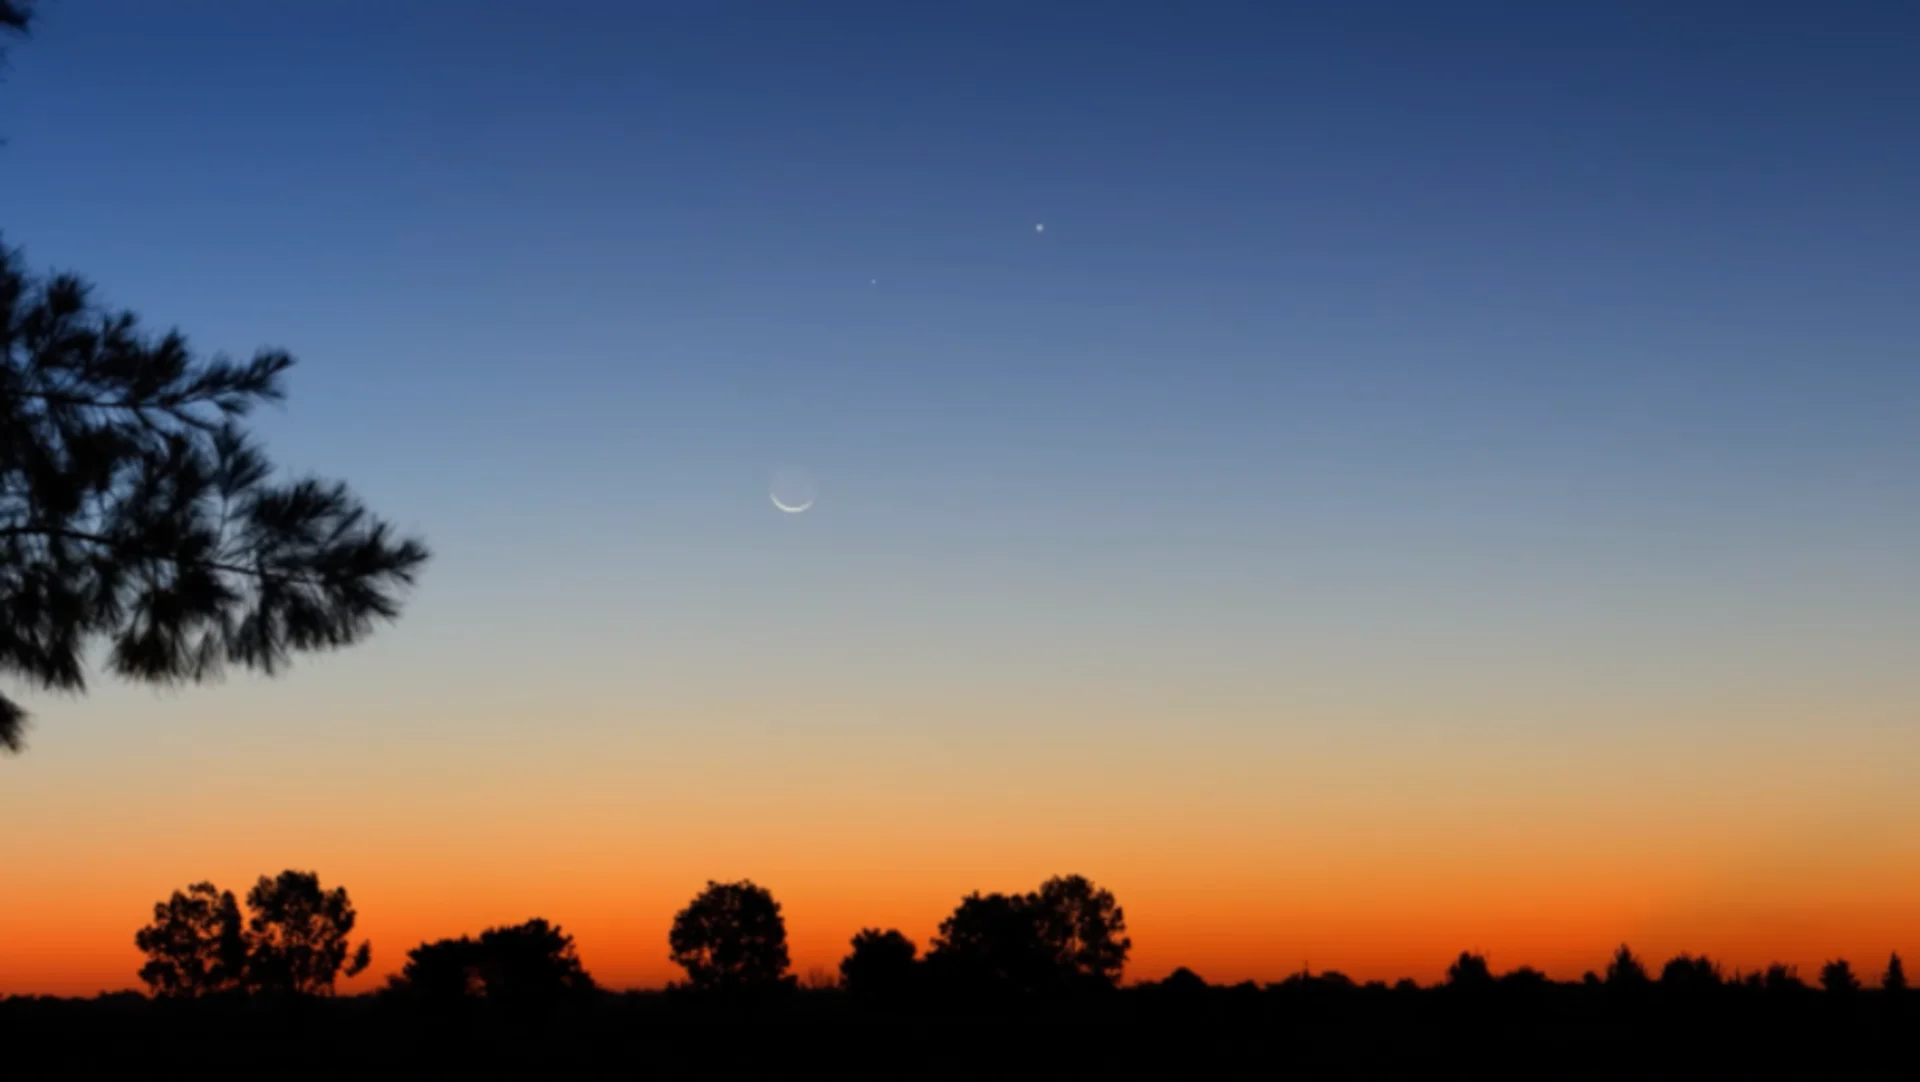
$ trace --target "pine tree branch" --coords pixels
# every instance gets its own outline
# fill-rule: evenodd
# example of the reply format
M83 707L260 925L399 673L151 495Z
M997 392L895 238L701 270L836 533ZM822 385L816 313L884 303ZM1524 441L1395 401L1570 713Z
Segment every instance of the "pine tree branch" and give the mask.
M116 553L183 566L190 566L250 577L267 582L324 589L329 586L325 581L291 574L275 574L262 569L212 560L191 560L168 554L160 554L127 546L121 541L102 535L53 527L17 526L0 528L0 538L31 536L59 539L100 546Z

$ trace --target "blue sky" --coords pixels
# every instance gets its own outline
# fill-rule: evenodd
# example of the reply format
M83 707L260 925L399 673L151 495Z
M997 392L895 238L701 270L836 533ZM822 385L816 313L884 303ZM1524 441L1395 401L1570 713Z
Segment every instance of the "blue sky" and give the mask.
M5 234L35 265L82 269L113 300L233 353L279 344L301 356L289 406L261 423L287 465L343 478L439 550L390 678L430 699L455 679L484 699L512 668L588 687L633 664L661 695L695 694L751 670L846 689L874 673L1024 694L1115 686L1166 698L1241 687L1236 716L1257 716L1283 678L1348 686L1384 671L1499 685L1519 667L1575 675L1614 658L1623 687L1675 669L1700 686L1834 653L1866 666L1865 683L1891 694L1915 634L1920 314L1912 252L1920 251L1917 14L1899 5L1342 5L1317 11L1272 5L555 4L145 4L49 2L39 36L15 50L0 106ZM807 516L778 516L764 499L767 476L786 461L813 468L822 499Z
M846 597L883 570L919 583L1106 595L1196 597L1184 579L1235 579L1240 597L1275 588L1289 560L1337 590L1396 594L1443 582L1522 605L1530 570L1571 592L1623 583L1731 599L1797 558L1911 591L1920 306L1914 304L1920 152L1904 127L1920 100L1910 60L1917 16L1894 5L1604 5L1353 5L1313 12L1265 4L969 6L561 3L537 18L516 5L253 4L48 4L40 38L16 52L4 102L6 235L37 264L84 269L109 297L231 352L282 344L301 356L290 408L263 421L286 462L344 477L443 551L430 590L527 605L526 620L565 622L570 578L668 576L677 605L720 605L736 584ZM815 469L823 500L806 520L766 521L765 476L787 460Z

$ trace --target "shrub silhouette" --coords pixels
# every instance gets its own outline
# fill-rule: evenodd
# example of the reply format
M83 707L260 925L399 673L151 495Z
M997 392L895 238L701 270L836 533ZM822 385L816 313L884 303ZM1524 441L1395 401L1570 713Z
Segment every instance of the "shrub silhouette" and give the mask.
M208 881L191 885L185 892L175 891L169 900L154 905L154 923L136 932L135 944L149 959L138 974L156 996L189 998L237 991L243 987L249 952L238 906L233 893L220 891Z
M132 314L103 308L86 283L70 275L30 277L16 252L0 247L0 614L0 668L48 690L84 691L88 652L102 644L108 671L134 681L163 684L210 681L231 664L273 675L296 653L349 646L400 612L400 595L429 557L420 541L398 538L341 484L314 480L272 482L270 464L239 423L254 406L284 398L283 377L294 361L286 352L260 351L248 363L196 358L179 332L150 336ZM21 750L27 714L0 695L0 752ZM0 26L21 23L20 8L0 11Z
M669 936L672 960L686 970L691 988L702 991L728 991L764 990L791 984L785 926L780 905L767 890L747 880L731 883L708 882L707 887L676 915Z

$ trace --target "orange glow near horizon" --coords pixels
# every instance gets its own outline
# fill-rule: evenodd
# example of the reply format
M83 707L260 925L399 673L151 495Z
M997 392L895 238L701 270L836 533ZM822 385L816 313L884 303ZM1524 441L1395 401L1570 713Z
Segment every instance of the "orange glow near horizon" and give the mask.
M1073 807L1088 794L1044 791L1028 779L1001 799L951 790L910 800L911 774L859 791L824 784L773 786L749 800L662 783L645 795L595 787L590 775L566 786L558 776L503 804L455 785L432 806L370 791L330 814L292 804L231 817L210 794L174 799L165 820L118 826L104 808L76 808L55 830L0 841L8 867L33 869L0 885L0 993L82 994L138 986L132 935L167 892L204 877L240 894L261 873L308 867L352 892L376 965L344 990L377 988L417 943L541 915L574 935L587 968L608 987L655 987L678 976L666 957L670 917L709 879L751 878L772 889L785 907L795 974L834 969L851 935L863 926L899 927L925 948L939 921L968 890L1027 890L1052 873L1083 872L1114 891L1126 909L1135 945L1128 979L1153 980L1184 964L1217 983L1277 980L1306 966L1367 979L1435 981L1461 949L1486 953L1498 971L1529 964L1561 979L1599 968L1624 940L1652 967L1680 950L1709 953L1733 971L1787 961L1810 978L1824 960L1845 956L1871 978L1894 950L1920 958L1913 902L1920 890L1911 829L1872 815L1873 785L1854 775L1855 806L1828 807L1824 824L1793 826L1809 809L1784 788L1765 806L1693 807L1640 777L1641 805L1605 818L1591 815L1580 785L1499 789L1471 772L1446 782L1401 776L1268 793L1179 785L1181 816L1122 800ZM269 798L265 788L234 783L224 797L238 806ZM13 789L15 823L32 803L31 784ZM1161 775L1177 784L1177 762Z
M1565 980L1603 969L1613 946L1625 940L1651 968L1682 950L1708 953L1731 970L1753 971L1777 960L1796 965L1809 980L1824 960L1845 956L1871 981L1892 950L1919 957L1909 907L1913 883L1895 884L1881 898L1788 896L1759 907L1705 897L1690 906L1678 895L1606 889L1596 881L1555 887L1544 872L1529 885L1509 884L1498 898L1411 875L1380 884L1384 895L1409 901L1365 904L1334 889L1295 892L1289 900L1251 891L1252 883L1175 889L1107 877L1127 908L1134 947L1128 979L1154 980L1183 965L1218 983L1277 980L1302 968L1339 970L1358 980L1437 980L1460 949L1483 952L1500 972L1527 964ZM666 958L667 923L701 882L616 892L612 883L571 882L540 905L528 887L454 880L428 890L368 874L327 880L349 884L362 914L359 933L375 945L375 966L366 976L344 983L344 992L372 990L398 969L412 944L539 915L558 921L576 940L584 961L599 982L614 988L657 987L679 975ZM139 986L131 932L148 916L140 896L91 893L84 903L36 913L11 904L0 918L0 936L7 944L0 993L77 995ZM792 873L758 879L784 900L796 976L834 970L850 936L862 926L900 927L923 946L963 889L931 879L897 880L862 895L848 886ZM1016 889L1032 876L974 884L984 889Z
M378 680L339 675L351 658L284 679L164 698L112 687L84 705L46 704L29 753L1 764L0 993L84 994L138 986L133 934L169 892L205 878L240 894L260 875L301 867L350 890L376 963L346 991L376 988L420 942L542 916L574 935L587 969L608 987L655 987L675 978L665 941L672 914L709 880L754 879L784 904L795 974L832 969L861 926L899 927L923 947L965 892L1027 890L1052 874L1083 873L1118 895L1135 944L1127 978L1150 981L1186 965L1214 982L1279 980L1305 966L1365 979L1435 981L1460 950L1482 951L1498 971L1529 965L1574 980L1625 941L1652 967L1678 951L1707 952L1732 971L1785 961L1810 978L1824 960L1844 956L1872 980L1892 950L1920 959L1920 815L1904 797L1920 737L1874 703L1820 732L1792 724L1796 704L1744 701L1670 728L1643 711L1636 726L1600 724L1611 703L1531 729L1490 708L1472 725L1428 708L1417 725L1374 723L1358 704L1311 724L1256 723L1223 696L1207 728L1156 701L1039 702L1022 713L963 703L912 713L893 701L825 697L801 711L773 702L684 711L640 727L611 707L584 707L569 728L543 731L479 711L456 724L411 714L406 693L381 707ZM105 737L97 719L136 715Z

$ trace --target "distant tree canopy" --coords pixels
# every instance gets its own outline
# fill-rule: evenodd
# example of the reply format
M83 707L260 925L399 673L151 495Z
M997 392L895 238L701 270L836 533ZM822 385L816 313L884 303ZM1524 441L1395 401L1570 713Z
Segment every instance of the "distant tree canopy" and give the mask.
M1209 986L1206 980L1188 967L1181 966L1157 983L1158 988L1167 992L1184 995L1196 994L1207 990Z
M1617 948L1607 967L1605 980L1608 986L1623 990L1635 990L1647 987L1651 981L1643 964L1625 943Z
M1769 964L1761 976L1759 982L1766 990L1781 993L1788 993L1806 990L1806 986L1799 976L1797 966L1779 963Z
M101 307L85 282L71 275L32 278L16 252L0 247L0 615L0 669L42 689L84 691L88 649L102 642L108 670L126 679L161 684L210 681L231 665L273 674L296 653L349 646L400 613L400 596L429 557L421 541L397 538L388 524L371 515L343 484L310 479L272 482L270 464L239 423L256 405L283 399L283 377L294 361L284 351L260 351L247 363L196 358L180 333L148 334L131 313ZM20 751L26 714L15 702L0 695L0 751ZM15 5L0 9L0 24L21 21Z
M1827 992L1842 995L1851 994L1860 990L1861 983L1847 960L1841 959L1827 962L1823 967L1820 976L1821 987Z
M1683 952L1668 961L1663 967L1659 981L1662 987L1686 990L1693 990L1719 987L1724 982L1719 966L1706 956L1694 956Z
M767 890L747 880L730 883L708 882L707 887L676 915L669 934L672 961L685 969L691 988L709 992L736 992L766 990L791 984L786 931L780 905Z
M1499 984L1506 988L1526 990L1541 987L1551 983L1546 974L1529 966L1524 965L1499 977Z
M572 937L538 917L518 925L488 928L477 939L466 937L425 943L411 951L402 973L391 981L388 991L432 1005L448 1005L475 998L510 1009L544 1009L593 990L595 985L579 961Z
M851 941L849 954L838 964L842 985L855 999L881 999L898 996L908 989L913 978L917 946L899 930L867 928L856 934Z
M1479 988L1491 986L1494 982L1494 978L1486 958L1480 954L1463 951L1449 967L1446 976L1447 984L1452 987L1461 988Z
M949 984L981 986L1025 994L1114 987L1119 982L1130 947L1123 911L1109 891L1097 887L1081 875L1053 878L1031 893L1016 895L973 893L941 924L926 961Z
M463 936L457 939L445 939L424 943L411 950L400 975L389 979L388 993L432 1004L448 1004L485 995L483 968L477 944L471 937Z
M369 944L362 942L349 959L348 938L357 917L344 888L323 891L316 873L289 870L273 878L262 876L246 897L251 916L243 927L235 895L202 881L154 906L154 922L136 933L135 944L149 958L138 974L155 995L188 998L243 991L290 995L331 994L339 975L353 976L366 969L372 957Z

